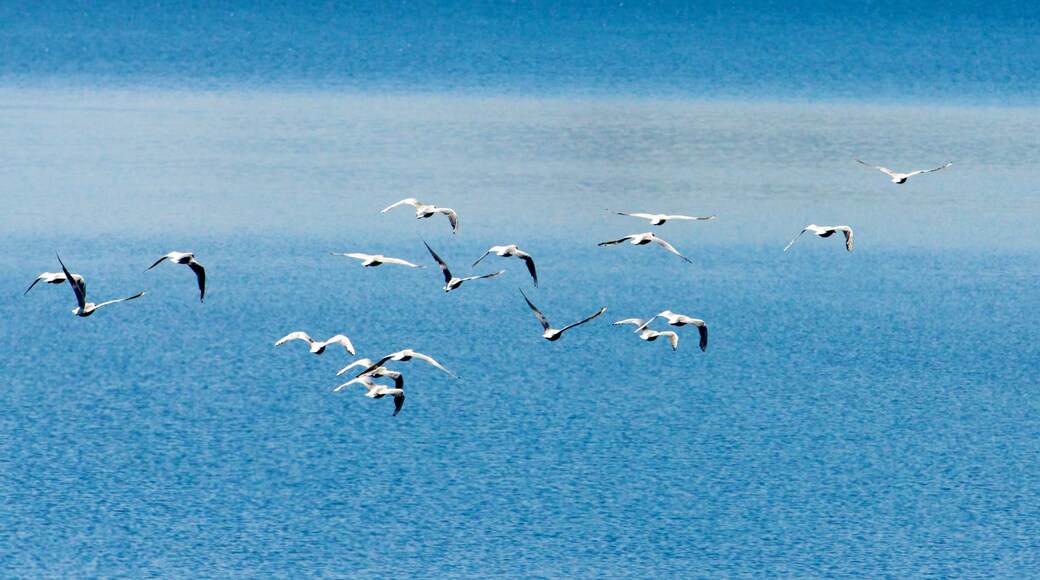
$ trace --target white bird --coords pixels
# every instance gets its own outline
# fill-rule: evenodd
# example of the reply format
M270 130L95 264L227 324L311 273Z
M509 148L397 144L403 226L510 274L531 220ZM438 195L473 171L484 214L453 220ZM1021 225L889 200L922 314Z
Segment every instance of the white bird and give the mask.
M535 287L539 286L534 261L530 254L522 251L515 245L507 245L505 246L493 246L478 259L471 267L475 267L483 258L493 252L502 257L514 256L521 259L525 262L533 281Z
M58 256L59 262L62 267L64 275L66 279L72 287L76 296L78 307L72 311L76 316L85 317L92 315L97 309L107 305L136 299L147 293L143 291L131 297L107 301L97 304L86 301L86 289L85 284L81 282L83 278L71 274Z
M693 263L680 253L671 245L651 232L647 232L640 234L630 234L620 239L599 243L598 246L605 246L618 244L627 240L634 245L645 245L651 242L657 243L673 253L679 256L689 263Z
M673 351L677 350L678 340L678 335L673 331L656 331L649 329L643 329L639 337L645 341L652 342L663 336L667 338L673 349Z
M368 389L366 396L371 398L378 399L388 395L393 397L395 406L393 416L397 415L403 406L405 398L404 391L400 387L391 388L377 383L368 376L361 376L353 379L334 388L335 393L347 386L354 384L359 384Z
M612 325L615 326L627 324L632 324L641 327L645 325L646 321L642 319L638 318L629 318L614 322Z
M448 292L459 287L463 282L467 281L494 277L504 273L505 270L501 270L495 273L477 276L473 276L461 278L457 278L452 275L447 265L433 249L423 240L430 253L438 263L445 280L444 292Z
M168 259L177 264L185 264L195 273L200 291L200 301L204 301L206 275L205 270L201 264L195 260L193 252L171 252L158 260L144 271L150 270L164 261Z
M676 314L668 309L659 313L642 324L634 332L645 331L650 322L659 317L665 318L669 325L681 327L687 325L693 325L697 327L700 335L700 341L699 345L702 351L705 351L708 343L708 330L706 324L703 320L694 318L680 314Z
M372 370L364 372L357 376L385 376L395 380L395 388L403 388L403 376L400 372L391 370L381 366L375 366ZM338 376L344 373L348 370L356 366L363 366L367 368L372 366L372 361L367 358L362 358L350 364L339 370L336 374Z
M560 329L553 329L545 317L520 289L522 295L530 308L534 313L543 326L544 331L542 337L550 341L556 341L561 337L563 332L569 329L580 325L590 321L605 313L606 307L601 308L601 310L595 314L578 322L571 324Z
M301 331L297 331L291 333L280 339L274 345L279 346L291 340L305 340L310 346L310 352L314 354L322 354L326 349L326 347L332 344L338 344L343 346L350 355L356 355L355 350L349 338L344 335L340 334L333 336L325 341L317 341L311 338L307 333Z
M50 272L44 272L36 278L23 294L24 297L38 282L43 281L49 284L63 284L67 279L65 274L61 272L54 273ZM86 287L84 278L77 274L72 274L73 278L85 292Z
M402 259L387 257L383 255L379 254L374 255L361 253L342 253L328 252L330 255L347 257L362 260L362 266L367 267L374 267L385 263L402 265L414 268L425 268L425 266L413 264Z
M425 204L414 198L406 198L391 205L380 211L383 213L397 206L404 204L410 205L416 209L416 219L429 218L436 213L441 213L447 216L453 229L453 234L457 233L458 225L458 218L456 212L449 208L443 208L432 205Z
M700 217L681 215L660 214L640 213L625 213L607 209L609 211L615 214L625 216L636 217L650 220L650 225L657 226L664 224L669 220L709 220L717 218L715 214L705 217Z
M851 252L853 244L853 230L848 226L818 226L815 224L809 224L784 248L784 252L803 234L807 231L811 232L822 238L828 237L839 231L843 232L845 239L846 250Z
M902 184L906 182L908 178L920 174L939 171L952 165L951 161L939 167L923 170L918 170L907 173L896 172L885 167L867 163L856 158L852 158L858 162L869 167L872 167L881 171L889 175L893 183Z
M356 376L363 376L373 371L388 361L408 361L414 358L420 359L456 378L459 378L456 374L446 368L429 356L410 349L405 349L387 355L375 362L371 364Z

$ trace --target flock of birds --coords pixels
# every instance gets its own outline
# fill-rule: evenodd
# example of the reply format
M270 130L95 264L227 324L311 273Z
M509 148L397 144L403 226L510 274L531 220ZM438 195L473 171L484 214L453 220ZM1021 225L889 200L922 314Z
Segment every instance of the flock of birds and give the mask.
M357 367L363 368L353 378L335 387L334 393L356 384L363 387L367 397L375 399L390 397L394 400L394 417L401 411L405 398L403 373L386 367L388 363L421 360L457 379L456 374L428 355L409 349L404 349L384 356L376 361L366 358L359 359L338 370L337 377ZM665 310L647 319L627 318L614 322L613 326L633 325L640 339L651 342L663 337L667 339L673 350L678 350L679 334L672 330L654 330L648 326L659 318L672 327L695 326L699 331L699 349L705 352L708 344L708 328L704 320ZM132 296L97 303L87 302L86 282L82 276L71 273L58 255L61 272L43 272L30 284L23 296L41 281L50 284L70 283L78 306L71 312L80 317L88 317L101 307L137 299L145 295L144 291ZM276 341L275 347L296 340L308 343L310 353L319 355L337 344L353 357L357 353L348 336L337 334L323 341L316 340L303 331L294 331ZM524 291L518 287L521 295L543 328L542 337L551 342L559 340L564 332L598 318L606 311L606 307L581 320L558 329L553 327ZM450 208L425 204L414 198L405 198L383 209L381 214L401 205L409 205L416 209L416 219L428 218L438 214L446 215L454 235L458 230L459 222L457 213ZM188 266L196 276L201 303L205 297L206 271L191 252L169 252L144 270L149 271L166 260ZM492 253L501 257L514 257L524 261L534 286L538 287L537 271L533 257L512 244L492 246L472 264L473 268ZM453 275L448 265L423 238L424 244L433 259L438 265L445 280L444 291L449 292L458 288L465 282L496 277L505 271L459 278ZM853 229L847 225L825 226L809 224L784 248L785 253L806 231L826 239L839 231L844 235L846 250L851 252L853 244ZM612 246L626 241L635 245L657 244L688 262L693 263L669 243L650 231L603 242L598 246ZM373 267L388 263L417 269L426 267L400 259L377 254L328 252L332 255L360 260L363 267ZM649 220L651 226L660 226L669 221L716 219L715 215L703 217L667 214L629 213L607 210L615 214ZM943 170L953 162L935 168L902 173L856 159L859 163L875 168L889 175L893 183L904 184L911 176ZM381 377L393 380L393 386L376 382Z

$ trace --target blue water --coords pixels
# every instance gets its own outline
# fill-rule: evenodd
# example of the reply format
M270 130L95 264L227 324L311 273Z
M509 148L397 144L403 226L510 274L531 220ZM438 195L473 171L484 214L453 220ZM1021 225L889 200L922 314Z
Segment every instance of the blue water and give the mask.
M641 3L590 7L484 3L356 4L324 8L160 5L110 7L65 2L0 6L0 316L0 575L7 577L179 576L490 577L1028 577L1040 568L1040 269L1036 15L1031 5L832 3L805 6ZM408 401L396 418L390 400L368 400L360 390L333 393L347 353L308 354L303 344L273 345L292 330L349 335L361 356L376 357L408 346L432 355L462 377L457 380L417 361L403 363ZM696 348L696 331L681 327L679 349L643 341L609 322L667 309L706 319L711 333L707 353ZM694 264L654 247L595 245L650 226L604 210L718 214L713 222L670 222L657 230ZM55 253L86 278L92 301L149 293L79 320L69 286L26 287L39 272L58 269ZM458 210L461 230L453 237L444 218L417 221L408 209L378 210L408 195ZM194 278L184 266L146 267L170 250L192 250L208 270L207 302L200 305ZM475 270L468 266L490 246L511 242L535 255L542 285L534 289L521 262L489 256ZM850 254L836 238L804 237L785 254L782 247L809 222L852 225L857 243ZM547 343L517 286L559 327L607 307L605 316ZM461 275L507 270L447 294L420 235ZM385 253L429 266L366 268L325 251ZM899 169L955 165L897 186L850 156Z

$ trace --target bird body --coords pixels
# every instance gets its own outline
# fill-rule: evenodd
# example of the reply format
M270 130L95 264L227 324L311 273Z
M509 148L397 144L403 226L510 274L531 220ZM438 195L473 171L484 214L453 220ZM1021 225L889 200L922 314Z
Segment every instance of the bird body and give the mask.
M672 245L660 238L651 232L646 232L639 234L631 234L619 239L600 243L599 246L606 246L618 244L627 241L634 245L645 245L652 242L660 245L672 253L677 255L689 263L693 263L691 261L675 249Z
M49 284L61 284L67 281L67 276L62 272L53 273L51 272L44 272L34 280L34 281L23 294L24 297L38 282L42 281ZM72 274L73 278L85 292L86 287L84 278L77 274Z
M406 198L395 203L380 211L384 213L393 208L403 204L410 205L416 209L416 219L428 218L437 213L446 215L453 229L452 234L457 233L458 225L458 218L456 212L450 208L443 208L428 204L424 204L415 198Z
M493 246L478 259L471 267L474 267L485 257L491 253L496 253L496 255L504 257L513 256L522 259L526 264L528 270L533 280L534 286L538 287L538 280L534 262L530 254L522 251L515 245L506 245L502 246Z
M198 262L192 252L171 252L158 260L144 271L150 270L164 261L168 259L177 264L183 264L188 266L196 275L200 294L200 302L204 302L206 275L204 267Z
M439 265L445 280L444 292L449 292L459 287L462 283L467 281L494 277L504 273L505 270L501 270L495 273L483 275L458 278L452 275L448 266L432 248L423 240L424 243L432 256Z
M892 170L882 166L875 165L853 158L858 162L864 165L880 170L890 176L893 183L902 184L906 182L908 178L920 174L939 171L952 165L952 161L940 166L932 169L918 170L907 173L896 172Z
M326 350L327 346L334 344L338 344L344 347L346 351L352 355L355 355L355 349L347 336L340 334L335 335L325 341L317 341L310 337L307 333L301 331L297 331L291 333L276 341L275 346L279 346L291 340L304 340L309 344L311 353L320 355Z
M620 212L608 209L606 210L618 215L642 218L649 220L651 225L658 226L663 224L670 220L708 220L715 219L716 215L712 215L705 217L699 217L683 215L665 214L637 213L630 213Z
M76 296L78 307L72 311L76 316L85 317L92 315L98 309L107 305L136 299L147 293L143 291L133 296L104 302L96 304L91 302L86 302L86 287L82 277L71 274L58 256L59 262L62 267L64 276L72 287Z
M375 267L384 264L384 263L402 265L414 268L425 268L425 266L413 264L402 259L389 257L379 254L374 255L361 253L340 253L328 252L330 255L347 257L362 260L362 266L367 267Z
M530 308L541 323L544 330L542 337L552 342L556 341L561 337L563 332L569 329L580 325L590 321L605 313L606 307L601 308L597 313L582 320L559 329L552 328L548 321L538 309L520 289L522 295Z
M819 226L815 224L810 224L803 229L784 249L785 252L803 234L807 231L811 232L822 238L828 237L839 231L843 233L845 237L846 247L847 251L852 251L853 243L853 230L848 226Z

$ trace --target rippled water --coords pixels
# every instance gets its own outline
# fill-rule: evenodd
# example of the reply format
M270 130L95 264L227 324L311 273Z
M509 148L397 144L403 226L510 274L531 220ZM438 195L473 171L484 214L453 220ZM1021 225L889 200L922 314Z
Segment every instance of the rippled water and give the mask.
M0 137L5 207L0 276L4 389L0 389L0 567L11 576L161 575L530 576L1028 576L1038 566L1038 273L1035 117L1034 110L493 97L376 97L329 93L4 90ZM310 355L302 344L272 344L291 329L324 337L344 331L365 357L409 347L431 354L462 377L459 381L415 361L401 364L409 397L400 415L357 391L332 393L345 352ZM666 308L704 318L712 336L706 353L683 327L677 353L608 324ZM605 208L719 214L712 222L666 224L658 232L693 260L692 266L657 247L597 247L595 243L649 229L643 222L606 213ZM108 299L148 289L146 297L78 320L68 286L44 286L20 296L37 272L56 269L55 252L87 279L91 298ZM461 274L505 268L507 274L445 294L420 234ZM378 210L411 195L459 210L461 230L453 237L444 219L417 221L408 209ZM807 223L850 223L856 230L856 250L848 254L837 239L804 238L784 254L782 247ZM474 270L468 266L492 244L518 243L536 258L543 287L533 289L521 262L490 257ZM142 271L169 250L193 250L209 272L206 304L199 304L192 272L174 264ZM604 317L546 343L517 285L559 326L609 307ZM363 268L325 251L377 251L428 265L427 269ZM897 187L848 156L900 168L955 165Z

